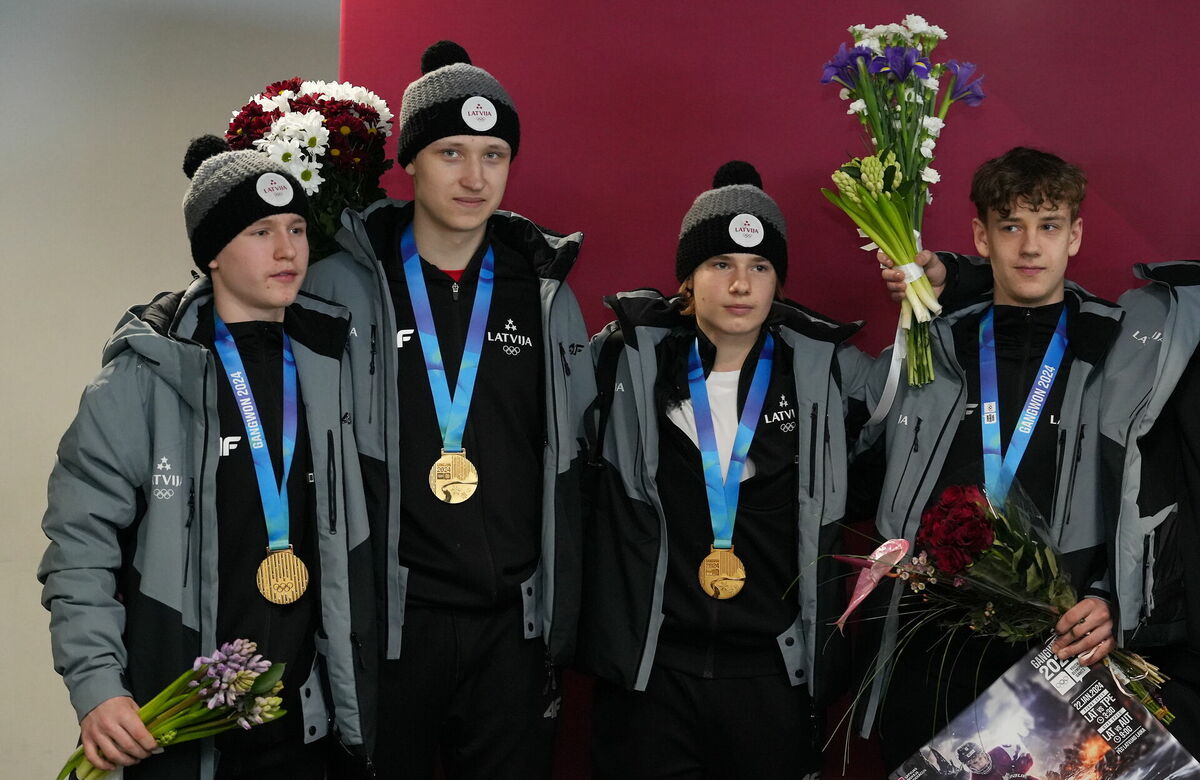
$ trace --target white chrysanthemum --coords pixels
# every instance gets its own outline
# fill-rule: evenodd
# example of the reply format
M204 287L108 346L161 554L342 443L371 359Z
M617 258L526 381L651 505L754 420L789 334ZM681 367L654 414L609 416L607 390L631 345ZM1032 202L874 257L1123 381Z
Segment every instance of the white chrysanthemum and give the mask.
M324 179L320 176L319 171L323 166L318 162L311 162L306 165L301 165L296 169L291 170L294 176L305 190L306 194L311 195L317 192Z
M944 125L944 121L940 118L931 116L922 118L922 126L930 135L935 138L939 137Z
M855 24L848 28L848 31L851 35L856 37L867 34L867 27L863 24Z
M921 155L927 158L933 158L933 150L936 144L936 140L933 138L926 138L921 142L920 151Z
M926 167L921 174L921 179L928 183L938 183L940 180L940 175L938 171L931 167Z
M343 100L355 102L368 106L379 114L379 119L374 128L388 136L392 135L391 120L394 116L383 99L375 93L365 88L344 82L304 81L301 86L300 94L336 100Z
M867 109L865 101L861 99L859 99L850 103L847 110L847 114L852 115L858 113L865 113Z
M883 53L883 48L879 39L871 35L867 35L858 41L858 46L869 48L874 54L879 55Z
M300 147L316 157L324 153L328 143L329 131L324 125L325 117L318 111L303 112L291 112L279 118L272 126L272 134L277 137L297 142Z
M302 154L300 144L292 139L264 139L255 140L254 146L261 151L265 152L270 158L289 166L300 161Z
M846 100L850 99L850 93L849 89L843 87L839 91L839 99Z
M909 14L903 19L903 24L912 34L917 35L924 34L929 30L929 26L925 19L921 16L916 14Z
M935 25L929 25L925 33L928 36L933 37L939 40L946 40L948 36L945 30L939 26Z
M290 98L295 97L297 94L289 90L284 90L277 95L269 98L261 95L255 96L254 101L258 103L265 113L277 110L284 113L291 111Z

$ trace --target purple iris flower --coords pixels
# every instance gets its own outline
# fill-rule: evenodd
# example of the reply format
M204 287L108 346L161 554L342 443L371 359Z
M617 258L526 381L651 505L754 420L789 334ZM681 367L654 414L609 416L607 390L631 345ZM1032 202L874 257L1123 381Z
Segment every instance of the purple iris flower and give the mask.
M838 51L831 60L825 63L821 83L829 83L835 81L849 88L854 87L858 71L858 59L868 60L875 55L869 47L856 47L848 50L844 41L840 46Z
M986 96L981 86L982 76L971 81L976 69L976 64L966 62L960 63L955 60L949 60L946 64L947 68L955 77L954 88L949 99L954 102L961 101L970 106L977 106Z
M873 59L869 69L871 73L889 72L895 80L904 82L912 72L918 79L925 79L929 77L931 65L927 59L919 56L919 50L911 47L894 46L886 48L883 56L878 56Z

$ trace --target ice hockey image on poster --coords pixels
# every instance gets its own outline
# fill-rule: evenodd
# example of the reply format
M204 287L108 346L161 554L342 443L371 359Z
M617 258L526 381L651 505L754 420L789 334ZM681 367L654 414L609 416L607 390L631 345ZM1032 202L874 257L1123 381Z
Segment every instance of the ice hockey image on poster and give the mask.
M1124 693L1103 663L1090 668L1057 659L1048 646L1030 651L924 747L889 775L889 780L999 780L1005 777L1033 780L1200 780L1200 764L1178 744L1165 728L1139 701Z

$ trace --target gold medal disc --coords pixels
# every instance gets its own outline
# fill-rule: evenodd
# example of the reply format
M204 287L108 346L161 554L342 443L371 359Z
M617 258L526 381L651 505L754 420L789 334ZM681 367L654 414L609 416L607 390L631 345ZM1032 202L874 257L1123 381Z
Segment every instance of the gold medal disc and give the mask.
M429 472L429 485L432 492L439 500L451 504L461 503L471 498L477 488L479 480L478 473L474 465L467 459L465 449L460 452L447 453L443 450L440 458L436 460Z
M726 549L717 549L710 546L710 554L703 559L698 572L700 584L705 593L714 598L722 600L732 598L740 593L744 585L746 577L745 568L740 560L734 553L733 547Z
M288 604L294 602L302 596L307 589L309 576L306 566L294 553L291 547L285 550L270 551L257 570L256 581L259 591L267 600L277 604Z

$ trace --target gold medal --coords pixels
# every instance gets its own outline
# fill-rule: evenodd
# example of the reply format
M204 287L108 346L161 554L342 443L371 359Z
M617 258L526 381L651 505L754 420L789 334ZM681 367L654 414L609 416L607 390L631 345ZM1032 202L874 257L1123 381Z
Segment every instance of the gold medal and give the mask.
M286 550L270 551L257 570L256 581L259 591L267 600L277 604L288 604L294 602L302 596L307 589L309 576L306 566L294 553L290 545Z
M703 559L698 572L700 584L705 593L714 598L722 600L732 598L740 593L744 585L746 577L745 568L740 560L734 553L733 547L726 549L716 549L710 545L710 554Z
M443 450L440 458L436 460L429 472L429 486L434 495L441 501L452 504L462 503L471 497L477 489L479 479L477 469L467 458L465 449L460 452L447 453Z

